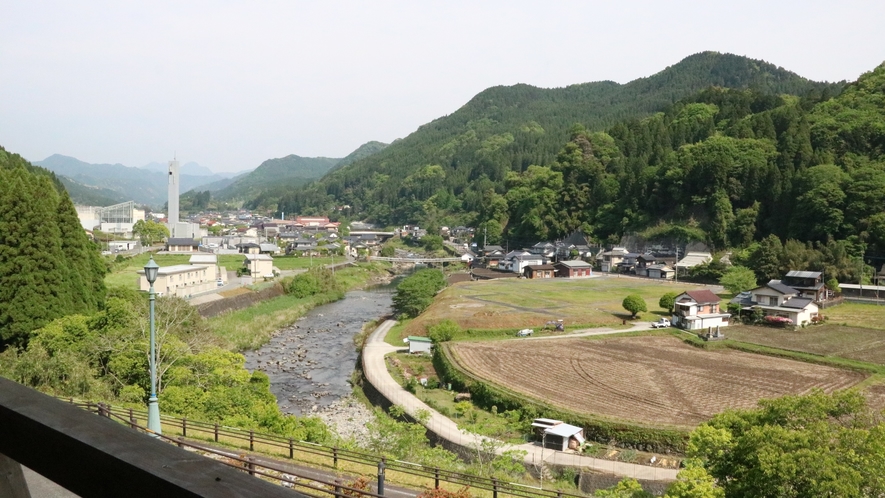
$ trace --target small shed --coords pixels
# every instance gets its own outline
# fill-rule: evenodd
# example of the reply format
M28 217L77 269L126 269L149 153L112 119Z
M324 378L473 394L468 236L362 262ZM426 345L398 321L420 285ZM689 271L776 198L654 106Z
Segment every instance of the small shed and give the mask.
M554 278L555 272L554 266L549 264L543 264L541 265L529 265L524 268L523 272L526 277L530 279L549 278Z
M409 352L410 354L421 353L430 353L432 345L432 342L430 338L421 336L408 336Z
M568 424L558 420L542 418L537 418L531 424L535 431L536 436L540 437L544 448L560 451L573 450L577 450L585 441L582 428Z

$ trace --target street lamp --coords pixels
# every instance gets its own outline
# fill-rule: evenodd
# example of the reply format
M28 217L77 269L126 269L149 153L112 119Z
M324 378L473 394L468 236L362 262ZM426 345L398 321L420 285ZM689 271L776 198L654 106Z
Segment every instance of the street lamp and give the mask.
M158 275L159 267L151 256L149 262L144 266L145 276L150 285L149 294L149 320L150 336L149 340L150 344L149 360L150 372L150 395L148 403L148 430L157 435L162 434L160 416L156 391L157 383L156 357L155 336L155 297L154 284Z

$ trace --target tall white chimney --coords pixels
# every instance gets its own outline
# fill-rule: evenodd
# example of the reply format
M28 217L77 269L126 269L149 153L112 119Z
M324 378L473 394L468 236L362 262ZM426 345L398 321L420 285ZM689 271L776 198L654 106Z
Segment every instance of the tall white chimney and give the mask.
M175 159L169 162L168 175L168 227L170 231L170 237L176 237L175 229L176 225L179 221L179 195L180 191L179 174L179 162Z

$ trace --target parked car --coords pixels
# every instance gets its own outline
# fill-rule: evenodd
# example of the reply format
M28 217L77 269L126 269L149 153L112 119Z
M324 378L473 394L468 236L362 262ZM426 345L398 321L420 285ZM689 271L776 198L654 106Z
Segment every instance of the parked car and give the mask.
M517 336L520 337L524 337L531 336L533 333L533 329L522 329L517 332Z
M671 327L671 323L669 319L665 318L661 318L657 321L651 323L651 327L654 328L667 328Z

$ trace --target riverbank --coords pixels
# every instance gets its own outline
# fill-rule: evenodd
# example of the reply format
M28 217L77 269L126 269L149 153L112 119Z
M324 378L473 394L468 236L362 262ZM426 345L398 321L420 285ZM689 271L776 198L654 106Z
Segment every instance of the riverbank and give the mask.
M336 287L345 291L319 293L308 297L300 298L287 294L262 301L250 307L226 313L207 319L208 326L214 333L228 344L228 349L235 351L247 351L254 350L265 344L280 330L292 325L309 311L319 306L342 299L347 291L365 288L380 283L388 282L393 278L387 270L387 266L379 263L361 263L355 266L336 270L332 275L336 283ZM293 278L282 279L279 285L286 288Z

